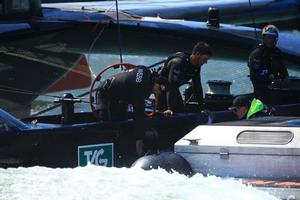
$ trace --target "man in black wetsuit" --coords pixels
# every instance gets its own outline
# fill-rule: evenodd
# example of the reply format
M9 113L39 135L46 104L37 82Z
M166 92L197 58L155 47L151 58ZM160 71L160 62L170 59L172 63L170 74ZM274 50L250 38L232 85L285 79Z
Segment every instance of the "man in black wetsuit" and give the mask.
M166 92L165 96L160 103L160 108L165 110L164 113L167 117L173 115L173 112L182 112L184 109L183 101L180 93L179 88L182 84L186 83L190 80L192 80L193 94L198 103L199 111L203 109L203 93L200 74L201 68L202 65L207 63L208 59L212 54L211 50L208 44L204 42L199 42L193 47L192 54L187 53L179 52L169 57L165 63L165 65L161 71L160 76L168 79L169 84L169 88Z
M133 108L133 115L135 131L134 130L136 141L136 153L140 156L143 152L143 148L144 124L145 98L146 100L153 91L155 98L158 98L161 92L166 88L167 80L160 77L156 77L151 71L144 66L137 66L137 67L128 71L119 73L111 77L106 80L99 86L98 91L96 95L97 100L97 104L96 109L98 112L99 119L102 121L113 121L124 120L128 118L128 104L132 104Z
M254 90L254 94L256 98L260 99L266 103L270 103L270 87L272 82L276 82L287 83L288 77L288 72L286 67L283 61L282 54L279 48L275 47L278 39L278 29L273 25L266 25L262 30L263 43L261 44L250 54L248 64L250 72L250 78L252 82Z

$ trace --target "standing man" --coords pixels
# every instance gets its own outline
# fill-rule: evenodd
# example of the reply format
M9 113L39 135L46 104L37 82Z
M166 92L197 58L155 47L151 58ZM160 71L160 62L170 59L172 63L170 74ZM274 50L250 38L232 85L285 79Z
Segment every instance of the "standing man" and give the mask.
M286 82L288 79L288 72L286 67L283 61L282 54L279 48L276 47L279 35L278 30L274 25L266 25L262 30L262 35L263 43L261 44L250 54L248 64L250 71L250 78L253 85L255 97L262 100L263 102L270 103L270 91L269 87L273 81L278 83L278 81L282 83Z
M207 63L208 59L212 56L211 50L208 44L204 42L198 42L193 48L191 54L179 52L174 55L169 57L165 63L165 65L160 73L160 76L166 78L168 82L169 87L163 99L165 99L165 102L161 101L160 106L165 109L164 113L167 117L173 115L173 112L182 112L184 109L183 101L180 93L179 88L182 84L186 83L190 80L192 80L193 93L198 103L199 110L202 110L203 106L203 91L202 89L200 73L202 65Z
M165 84L168 82L162 78L159 78L152 74L151 71L144 66L138 66L128 71L119 73L109 78L102 83L99 87L96 95L97 100L97 104L96 108L98 111L99 120L104 121L115 121L128 119L128 104L132 104L133 108L134 130L136 141L136 152L138 156L142 155L143 151L143 138L145 130L144 123L145 101L153 91L155 98L158 98L161 92L165 90Z

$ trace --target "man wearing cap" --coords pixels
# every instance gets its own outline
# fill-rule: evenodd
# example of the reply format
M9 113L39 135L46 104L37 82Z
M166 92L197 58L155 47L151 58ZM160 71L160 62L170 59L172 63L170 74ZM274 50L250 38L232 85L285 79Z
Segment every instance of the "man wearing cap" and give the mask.
M192 80L193 93L198 103L199 110L203 110L203 95L201 81L200 73L202 65L206 64L208 60L212 54L211 50L208 44L204 42L197 42L193 48L191 54L182 52L179 52L169 57L160 73L160 76L166 78L168 81L169 88L165 94L160 102L161 109L166 109L163 113L167 116L173 115L173 112L182 112L184 107L181 95L179 88L182 84L186 83L190 80Z
M245 96L237 96L233 101L233 103L231 107L228 109L231 110L236 115L238 119L249 119L255 117L265 116L269 116L272 114L271 113L268 107L262 103L259 99L253 98L253 99L249 97Z
M97 100L96 103L96 109L98 112L98 116L101 121L115 121L124 120L128 119L128 106L130 103L133 107L133 114L136 143L136 153L140 156L143 152L143 138L145 130L144 122L145 100L149 97L151 93L154 93L155 99L158 99L162 91L164 91L166 87L167 81L161 77L159 78L147 68L144 66L138 66L133 69L128 71L119 73L110 77L101 84L98 89L96 95Z
M286 67L283 61L282 54L279 48L276 46L279 34L278 33L278 29L273 25L266 25L262 30L262 37L263 43L258 46L249 56L248 65L250 72L250 78L253 84L254 92L255 97L260 99L267 103L270 103L270 91L269 86L270 88L272 82L276 81L277 82L287 82L288 78L288 72Z

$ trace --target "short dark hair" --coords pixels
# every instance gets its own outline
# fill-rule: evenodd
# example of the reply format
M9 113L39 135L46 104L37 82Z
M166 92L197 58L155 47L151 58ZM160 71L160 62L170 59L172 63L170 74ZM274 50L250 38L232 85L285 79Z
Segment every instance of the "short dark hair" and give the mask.
M193 47L192 54L196 54L198 51L200 54L204 54L207 55L212 56L212 52L210 47L207 43L200 41L201 42L197 42L195 46Z

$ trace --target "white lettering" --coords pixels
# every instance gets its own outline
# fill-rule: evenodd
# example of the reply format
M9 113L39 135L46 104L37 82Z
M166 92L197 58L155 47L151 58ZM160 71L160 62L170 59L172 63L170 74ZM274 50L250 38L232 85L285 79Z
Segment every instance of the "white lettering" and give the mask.
M136 81L137 83L141 83L143 78L143 69L139 69L136 75Z
M87 163L89 163L99 166L107 166L108 162L108 159L102 159L101 157L104 153L105 151L102 149L98 150L92 151L85 151L84 154L85 155L87 159Z
M84 154L86 156L87 162L88 163L91 161L90 158L93 153L92 151L85 151Z
M97 151L98 150L94 151L92 156L91 163L93 164L97 163L95 162L96 160Z
M108 160L109 159L101 159L100 155L103 155L104 154L104 150L102 149L98 151L97 156L97 165L103 166L107 166Z

